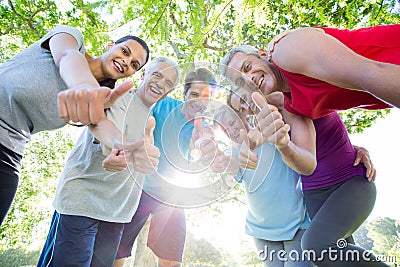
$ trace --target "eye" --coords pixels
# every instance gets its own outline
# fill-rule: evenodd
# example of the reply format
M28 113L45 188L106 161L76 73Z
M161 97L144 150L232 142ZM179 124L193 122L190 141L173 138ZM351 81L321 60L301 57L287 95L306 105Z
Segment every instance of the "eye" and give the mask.
M122 51L124 55L127 55L128 54L126 49L124 48L122 48Z
M137 62L132 62L131 64L132 68L136 71L139 70L140 67L139 64L135 63Z
M161 73L157 72L153 72L153 76L154 76L159 79L162 77Z
M172 88L173 87L173 83L169 81L167 81L167 84L168 88Z
M246 72L250 70L250 67L251 65L249 61L248 63L246 63L244 67L244 71Z

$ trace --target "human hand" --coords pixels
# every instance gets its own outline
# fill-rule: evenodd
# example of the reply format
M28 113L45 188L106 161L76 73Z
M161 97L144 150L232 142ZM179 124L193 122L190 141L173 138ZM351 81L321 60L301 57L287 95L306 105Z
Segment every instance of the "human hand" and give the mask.
M128 81L121 84L114 89L111 89L107 87L95 87L92 85L75 87L64 90L58 93L57 103L60 116L67 123L76 123L80 122L82 125L95 124L99 123L105 116L104 109L111 106L118 98L130 90L132 89L133 83Z
M202 118L200 113L197 113L194 119L194 129L192 133L192 138L191 138L189 147L190 149L190 154L196 161L200 160L201 163L206 166L209 166L217 156L218 147L214 139L214 131L210 128L203 128Z
M357 153L356 158L353 165L354 166L360 165L358 164L361 163L366 167L366 176L368 179L368 181L372 181L375 180L376 176L376 170L372 163L368 150L362 147L354 146L355 149Z
M288 145L290 140L289 132L290 130L290 126L284 123L282 116L277 108L273 105L269 105L265 98L258 92L252 93L252 98L254 102L260 110L256 116L257 121L257 125L261 132L264 139L278 148L283 147Z
M217 154L210 167L213 172L216 173L225 173L228 167L230 159L228 156L224 155L223 151L217 150Z
M141 139L134 142L124 144L120 143L114 143L113 148L108 156L103 160L102 165L105 170L113 172L119 172L125 170L129 162L133 160L131 152L140 148L144 145L144 139Z
M255 170L258 164L258 153L254 150L257 144L256 143L253 139L249 138L248 134L246 134L245 130L241 129L240 131L240 135L243 141L240 148L238 159L240 163L240 167L244 169L246 169Z
M145 129L144 140L144 144L141 148L134 151L133 156L133 166L136 171L146 174L150 174L157 170L159 161L160 153L159 149L154 145L154 138L153 133L156 123L154 117L150 116L147 122Z

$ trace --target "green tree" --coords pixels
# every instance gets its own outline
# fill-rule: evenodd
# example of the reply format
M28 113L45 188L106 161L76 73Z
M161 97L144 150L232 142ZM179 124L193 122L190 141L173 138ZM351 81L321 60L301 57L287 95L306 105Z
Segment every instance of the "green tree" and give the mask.
M373 251L376 255L396 256L400 255L399 245L400 243L400 222L390 218L386 217L383 218L379 217L374 220L368 223L367 227L368 231L368 237L374 240ZM397 256L397 261L400 262L400 258Z
M179 63L191 65L194 61L206 61L217 64L220 58L233 46L244 43L263 48L274 35L290 28L316 25L346 27L350 28L380 24L399 23L399 11L395 0L354 0L350 1L340 0L321 0L317 1L303 0L270 1L248 0L237 1L227 0L193 0L189 1L179 0L163 0L157 1L139 0L135 1L125 0L94 0L86 1L80 0L62 1L44 0L2 0L0 4L0 61L3 62L43 36L46 32L57 24L67 24L79 28L83 33L89 53L98 56L105 41L110 39L108 33L120 29L138 28L141 37L149 41L154 55L172 56L178 59ZM71 141L63 134L55 139L46 137L47 133L38 136L40 141L32 143L23 163L26 171L21 180L21 186L15 202L4 226L0 229L1 247L7 248L32 242L29 233L34 233L39 222L49 215L41 213L42 207L32 205L44 198L51 199L51 194L40 196L41 192L54 187L51 181L59 174L62 164L58 165L52 155L57 155L61 159L65 158L65 148L72 145ZM359 132L373 124L376 118L384 117L388 111L375 111L369 112L352 110L341 113L349 132Z

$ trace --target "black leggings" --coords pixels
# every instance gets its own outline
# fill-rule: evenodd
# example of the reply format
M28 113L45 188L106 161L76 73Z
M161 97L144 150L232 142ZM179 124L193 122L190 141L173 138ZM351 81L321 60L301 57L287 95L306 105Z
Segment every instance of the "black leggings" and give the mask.
M364 176L356 176L338 184L320 189L304 191L304 196L307 208L311 219L311 223L302 238L302 250L315 252L316 257L311 253L309 259L319 266L367 266L371 267L376 266L389 266L382 262L376 261L376 257L369 253L362 248L353 244L351 235L356 231L369 215L374 207L376 196L376 190L374 182L368 182ZM351 242L347 242L341 239L345 239Z
M0 225L2 224L7 213L11 205L17 190L19 179L21 163L22 156L12 151L0 144Z

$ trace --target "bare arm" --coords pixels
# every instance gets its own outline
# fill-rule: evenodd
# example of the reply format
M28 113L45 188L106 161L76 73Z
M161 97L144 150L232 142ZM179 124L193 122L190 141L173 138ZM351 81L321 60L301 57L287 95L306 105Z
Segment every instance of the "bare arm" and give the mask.
M283 115L286 122L290 125L291 131L291 140L285 145L276 147L281 154L282 158L287 165L300 174L309 175L313 173L317 165L316 156L315 137L316 139L315 129L313 124L311 120L305 117L299 115L295 115L291 114L285 110L283 110Z
M315 132L314 126L311 120L302 116L291 114L284 109L281 114L275 106L269 105L264 97L258 93L253 93L252 96L253 100L261 111L257 114L258 126L265 140L274 145L275 145L279 152L281 153L283 161L290 167L298 173L308 175L314 172L316 165ZM289 136L289 132L291 129L291 136Z
M106 87L101 87L92 73L85 57L78 51L76 39L67 33L59 33L50 38L49 45L55 64L59 67L61 76L69 88L63 91L58 94L58 107L60 116L67 122L71 120L74 122L80 122L85 125L91 123L96 124L100 122L104 117L103 111L105 107L109 107L119 97L131 89L132 83L128 81L124 83L112 90Z
M87 61L84 55L79 52L77 48L78 44L75 38L71 35L67 33L60 33L55 35L51 38L49 42L50 50L52 54L55 64L59 67L61 76L67 85L68 87L85 86L95 87L99 87L99 84L91 72Z
M397 106L400 106L400 92L397 87L400 82L400 66L374 61L357 54L351 50L335 38L325 33L322 29L308 28L301 28L289 34L277 43L273 52L272 57L275 63L282 68L288 71L301 74L324 81L343 88L367 91L388 102Z
M114 144L117 143L121 143L122 145L123 140L123 136L121 132L115 125L113 122L106 118L100 122L96 125L92 125L88 127L93 136L97 139L104 145L108 148L112 149Z

